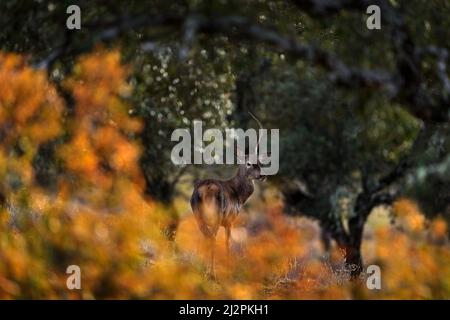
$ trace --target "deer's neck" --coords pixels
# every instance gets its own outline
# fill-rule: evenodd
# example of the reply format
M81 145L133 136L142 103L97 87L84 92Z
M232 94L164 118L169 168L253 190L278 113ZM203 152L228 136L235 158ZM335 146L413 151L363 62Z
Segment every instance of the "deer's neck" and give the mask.
M252 194L254 190L253 182L245 176L242 176L238 174L236 174L233 178L229 180L230 184L230 186L233 190L238 199L240 205L243 205Z

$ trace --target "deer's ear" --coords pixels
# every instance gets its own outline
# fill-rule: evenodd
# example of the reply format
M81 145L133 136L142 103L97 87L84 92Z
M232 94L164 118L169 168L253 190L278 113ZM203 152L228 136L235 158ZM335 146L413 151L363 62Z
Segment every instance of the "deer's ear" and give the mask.
M245 153L246 152L243 152L240 148L236 147L236 155L237 163L240 164L245 164L247 157Z

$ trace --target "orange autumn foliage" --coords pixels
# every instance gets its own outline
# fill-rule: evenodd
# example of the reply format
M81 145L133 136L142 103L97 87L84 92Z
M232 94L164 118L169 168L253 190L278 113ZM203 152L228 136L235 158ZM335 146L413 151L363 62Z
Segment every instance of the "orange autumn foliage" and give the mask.
M66 116L64 122L66 131L62 132L61 101L43 73L34 71L28 67L16 56L5 56L5 64L0 63L1 74L6 78L18 79L14 86L0 91L4 96L0 100L8 109L3 114L2 129L7 123L11 128L2 145L3 149L14 147L18 141L30 146L28 157L9 153L1 158L10 167L19 161L18 169L29 169L28 179L23 179L20 198L7 188L3 191L7 199L9 208L3 207L1 212L0 239L0 298L40 297L53 298L88 298L141 296L147 288L144 284L147 273L143 267L146 259L141 243L159 239L158 216L154 211L155 204L142 197L142 179L138 165L140 150L139 144L132 140L131 136L140 130L140 121L129 117L127 107L122 101L122 95L127 93L126 68L121 66L119 53L100 51L92 55L81 58L75 67L75 71L65 84L75 98L75 111L73 116ZM34 181L31 162L39 144L57 135L64 136L64 142L55 151L64 170L58 178L57 193L41 189ZM83 272L83 291L69 291L66 285L66 267L72 264L79 265ZM18 98L28 92L37 96L33 99ZM34 135L31 130L37 126L43 132L39 135ZM14 114L14 110L20 110L20 117ZM54 117L40 119L47 115Z
M60 151L60 155L68 169L79 175L80 179L93 183L102 183L111 187L112 179L128 178L136 182L140 179L140 173L138 169L138 161L140 153L140 148L136 143L132 143L128 137L138 132L141 128L141 121L129 117L128 108L122 101L122 96L129 94L130 88L126 82L127 70L120 63L120 56L118 52L106 53L97 52L91 56L82 57L76 66L73 76L65 82L65 87L72 92L76 102L75 109L75 116L72 120L72 142L62 147Z
M24 59L16 55L7 55L0 53L0 187L0 192L11 192L11 186L18 186L31 183L32 173L31 162L39 145L55 137L61 133L61 114L63 105L54 88L48 81L44 72L36 71L25 66ZM11 180L17 182L11 185Z
M136 137L142 127L142 121L129 115L125 97L133 91L126 80L130 69L121 65L119 52L101 49L78 60L71 75L62 84L74 97L74 112L64 112L65 105L44 73L29 68L24 59L17 55L0 54L0 191L8 203L0 208L0 299L29 298L99 299L103 298L176 299L307 299L450 298L450 250L447 238L447 225L443 219L437 218L429 222L429 228L418 206L408 199L400 199L393 207L398 223L393 226L373 214L371 219L381 219L382 223L368 223L363 240L363 254L366 264L379 264L382 274L382 290L371 291L365 285L365 280L350 282L344 266L341 252L335 247L328 253L323 250L319 225L310 219L285 217L282 200L270 198L264 205L257 206L250 202L233 232L233 256L226 256L223 231L218 234L217 270L219 281L211 281L205 273L207 260L203 238L187 205L174 242L167 240L161 231L168 216L166 207L144 197L142 172L139 167L139 159L142 149ZM32 162L40 145L54 139L60 139L54 154L62 168L57 180L57 190L45 190L35 182ZM66 267L73 264L80 266L82 273L81 290L69 290L66 285Z

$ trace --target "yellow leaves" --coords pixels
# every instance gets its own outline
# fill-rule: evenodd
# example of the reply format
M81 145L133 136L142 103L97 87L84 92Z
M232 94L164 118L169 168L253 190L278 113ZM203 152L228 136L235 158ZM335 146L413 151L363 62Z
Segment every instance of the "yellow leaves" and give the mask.
M73 171L79 182L97 185L109 190L114 187L113 177L120 176L128 178L138 184L142 184L141 174L139 169L138 162L140 155L140 147L129 139L128 135L137 132L141 129L141 122L129 116L127 107L122 100L122 96L130 90L126 81L127 69L120 64L120 54L116 51L111 52L100 50L93 54L84 56L76 63L74 75L65 82L65 87L72 91L75 101L75 118L70 126L71 130L72 140L60 149L60 155L63 159L67 169Z
M448 234L448 229L447 224L443 218L442 217L438 217L432 220L430 227L430 231L432 236L435 240L441 240L441 241L445 240L445 239Z
M190 212L181 222L175 242L165 240L161 229L172 217L173 204L163 206L143 197L143 174L138 167L141 147L134 137L142 128L142 122L131 117L123 98L130 90L126 78L129 70L120 64L120 54L116 51L99 50L95 53L84 56L76 63L73 74L68 76L63 86L74 96L74 112L62 118L63 102L44 74L28 67L20 56L0 54L0 186L13 210L0 207L0 298L132 298L171 299L220 298L245 299L264 298L287 299L323 298L336 299L360 297L371 298L449 298L450 292L450 250L446 240L448 230L445 221L440 218L431 221L429 232L425 231L425 220L417 205L410 200L402 199L394 204L394 210L402 229L381 224L367 227L363 246L366 263L380 264L383 289L376 293L367 290L363 282L352 285L338 272L342 264L342 253L335 248L326 259L320 240L320 230L317 224L307 219L291 219L282 214L282 204L278 201L252 210L259 213L233 229L233 255L227 257L223 229L219 232L217 243L217 282L208 281L205 271L208 258L204 240ZM59 136L56 157L63 167L58 179L56 191L43 190L35 184L32 162L39 144ZM66 288L66 267L71 264L80 265L82 272L82 292L73 292ZM368 238L367 231L376 229Z
M124 136L113 127L109 126L104 127L99 129L97 133L93 138L93 144L97 150L103 153L106 157L110 159L109 163L113 169L123 173L136 173L136 164L139 160L140 152L139 148L134 144L130 144Z
M393 209L394 213L398 218L400 223L408 230L412 232L419 232L423 230L425 226L425 218L421 212L418 206L413 201L406 199L400 199L394 203Z
M72 143L67 145L62 146L60 150L61 157L65 160L65 164L68 169L88 177L94 175L98 165L98 159L95 151L92 147L90 143L90 139L87 131L80 131L82 132L77 132L73 138Z
M446 224L442 219L438 218L431 221L429 230L425 228L425 222L416 216L422 215L415 203L406 199L402 199L395 203L396 225L392 226L388 222L384 225L378 225L371 238L363 240L364 254L367 264L375 263L380 266L382 275L382 290L377 293L365 290L363 298L412 299L422 299L441 298L449 295L450 291L443 289L446 280L450 275L450 249L442 240L438 241L435 236L435 227L439 229L438 234L445 230ZM420 223L411 222L411 217L419 221ZM369 253L371 247L374 252Z
M416 228L410 225L392 226L388 223L389 219L383 219L384 223L366 225L366 234L363 241L363 253L366 267L372 263L381 267L382 290L369 290L364 279L354 283L350 282L347 274L344 269L342 253L335 247L327 260L323 259L324 253L320 245L320 231L314 223L307 219L290 220L267 207L263 213L265 227L260 227L259 231L243 237L240 234L249 230L243 226L236 226L237 231L232 235L235 248L234 256L228 257L224 248L224 235L220 229L217 239L217 274L220 280L216 288L211 284L206 284L215 290L197 295L196 298L215 297L238 299L242 298L255 299L261 298L282 299L349 299L353 298L374 299L390 299L394 298L415 299L441 298L450 296L450 287L445 283L450 276L450 247L436 242L436 238L427 238L428 231L424 228ZM204 240L191 215L181 221L176 240L180 255L190 257L191 273L197 272L199 260L207 265L208 253ZM408 201L396 205L402 220L409 214L421 214L417 206ZM444 220L438 219L431 221L429 233L433 235L442 235L446 229Z
M5 193L11 193L10 196L23 186L29 185L33 177L33 171L31 162L39 145L56 137L61 133L61 116L63 105L61 99L57 96L56 91L47 79L44 72L35 70L27 66L23 58L17 55L0 53L0 190Z
M377 257L377 263L381 264L383 280L383 296L390 298L414 299L421 298L431 298L430 286L435 285L437 279L435 275L439 268L434 261L436 253L431 245L421 245L410 239L405 234L398 231L390 230L387 238L377 238L377 246L382 248L378 250L387 253Z
M214 293L202 274L193 270L181 261L170 257L160 260L148 270L147 275L148 284L150 284L149 288L152 299L194 299L199 296L204 296L207 292L213 295Z
M99 121L105 123L112 121L122 128L127 127L126 129L137 129L134 120L129 119L126 108L121 101L121 97L129 93L130 89L126 81L128 70L120 64L120 55L118 51L105 51L100 49L96 53L84 56L79 61L76 65L74 75L65 82L65 87L72 91L74 97L77 103L76 112L78 117L82 118L87 116L91 117L93 121ZM126 126L130 123L130 127Z
M92 54L86 55L80 58L78 63L75 67L73 78L83 81L86 87L93 86L97 89L99 88L110 93L126 93L130 89L126 83L126 79L128 72L127 68L122 65L120 61L120 54L117 50L109 51L99 48Z
M238 299L244 300L255 299L254 292L254 286L242 284L243 283L237 283L233 285L232 284L229 291L232 299Z
M16 143L18 138L27 138L35 144L44 142L56 136L61 131L60 118L62 110L62 104L61 99L57 97L55 89L49 83L43 71L36 71L25 65L23 58L13 54L0 54L0 127L2 131L2 148L9 147Z
M64 87L73 94L75 105L74 115L68 114L64 120L66 136L56 150L56 157L62 161L64 173L59 178L57 191L53 194L34 185L32 161L40 144L58 136L62 137L62 114L63 104L56 91L48 82L45 73L36 71L26 66L22 58L15 55L0 55L0 171L1 183L13 183L18 191L2 187L17 216L17 235L13 236L9 212L2 211L0 225L0 294L2 298L24 297L29 298L82 297L68 291L65 284L65 268L71 264L79 265L83 271L83 298L143 296L148 290L147 271L140 265L145 259L141 245L142 241L152 239L154 245L161 240L154 204L142 197L143 178L139 168L140 146L129 136L138 132L142 126L140 121L130 118L127 107L122 98L130 91L126 80L127 69L120 64L120 53L101 51L82 57L76 65L74 74L68 77Z
M16 296L19 294L20 290L19 286L13 281L11 281L4 277L0 274L0 299L6 299L9 297Z

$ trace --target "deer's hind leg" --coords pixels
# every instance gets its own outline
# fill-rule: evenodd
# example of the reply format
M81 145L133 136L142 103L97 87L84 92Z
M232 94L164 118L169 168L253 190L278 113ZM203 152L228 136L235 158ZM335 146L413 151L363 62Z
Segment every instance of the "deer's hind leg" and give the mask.
M209 275L214 279L216 278L215 261L215 249L216 237L221 221L220 204L216 196L221 192L219 186L212 184L202 186L195 192L191 200L194 215L197 221L199 227L204 236L205 236L210 256L210 261L208 269Z
M210 262L208 268L208 273L210 277L214 280L216 280L216 276L215 259L215 245L216 241L215 237L210 237L209 239L208 237L208 242L210 253Z
M230 225L226 225L224 226L225 230L225 241L227 255L230 256L231 254L231 245L230 241L231 235L231 227Z

